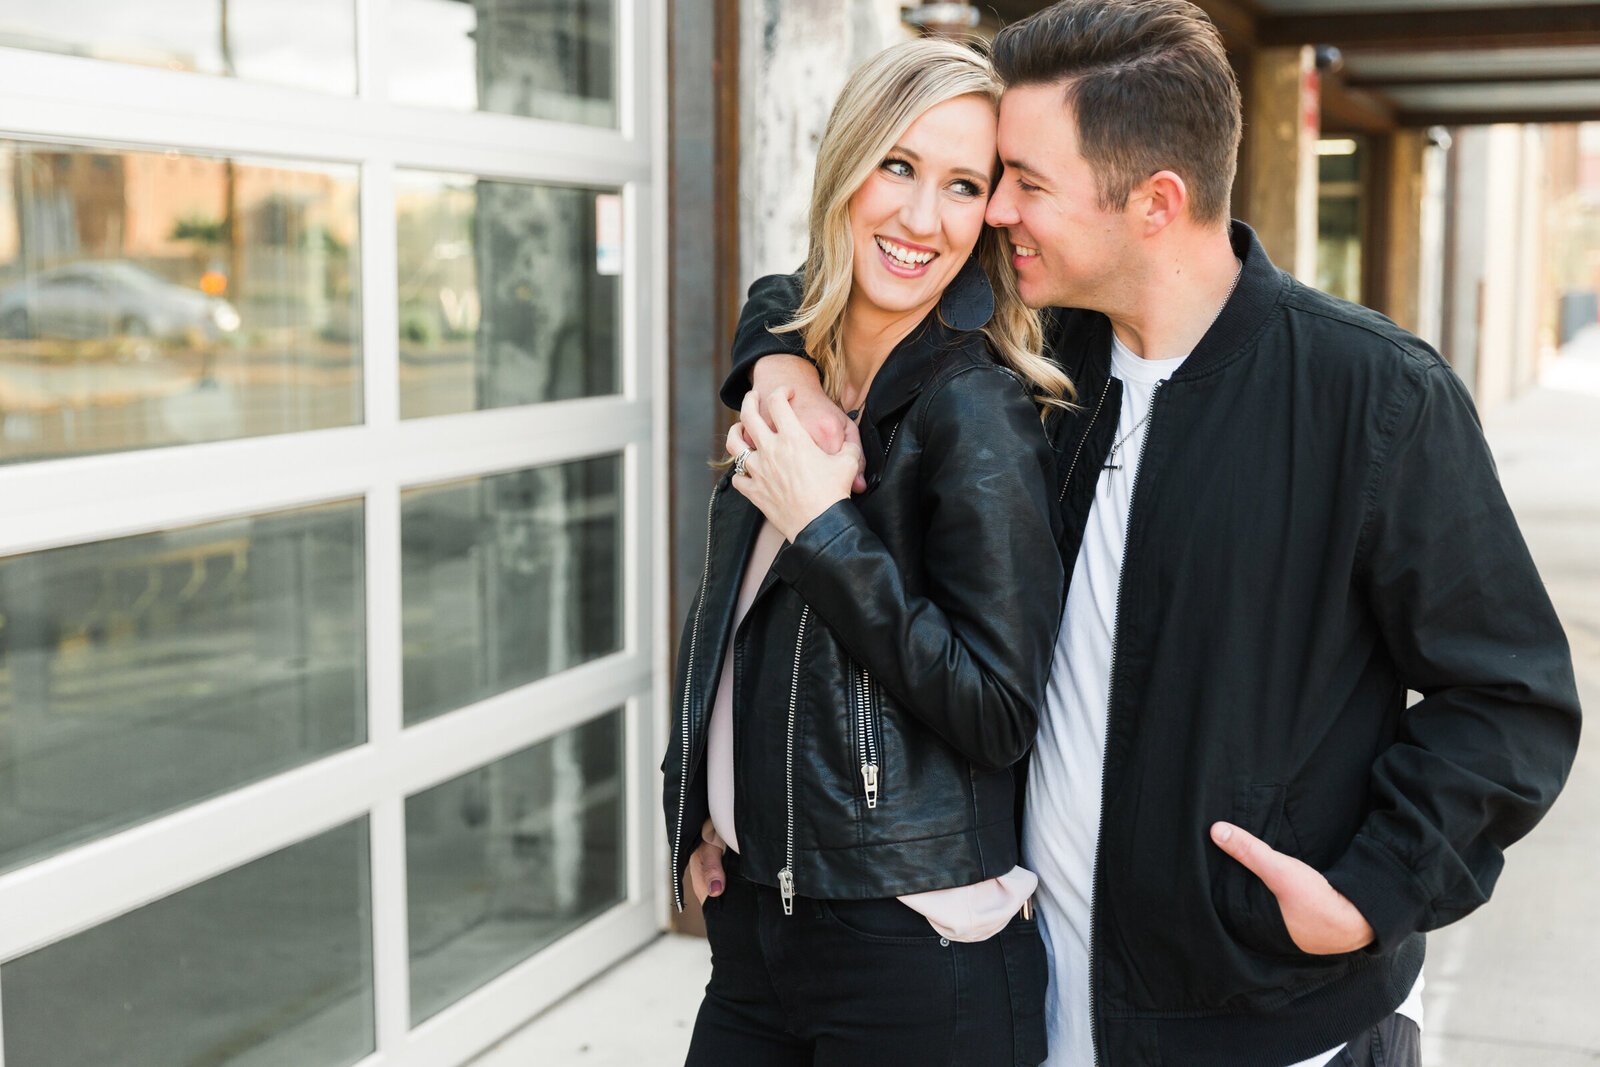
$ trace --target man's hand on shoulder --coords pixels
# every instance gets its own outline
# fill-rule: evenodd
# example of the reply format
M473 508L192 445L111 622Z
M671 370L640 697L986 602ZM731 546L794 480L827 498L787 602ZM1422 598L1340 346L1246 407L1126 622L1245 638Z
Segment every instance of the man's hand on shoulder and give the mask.
M1223 821L1211 827L1211 837L1220 849L1254 873L1276 897L1289 935L1302 952L1318 955L1345 953L1363 948L1375 940L1375 932L1360 911L1316 869L1295 858L1275 850L1243 829Z
M859 433L856 425L823 391L817 369L810 361L798 356L778 353L761 357L751 369L751 385L760 399L760 415L772 427L773 419L768 406L769 398L787 389L792 391L791 406L801 425L821 449L831 455L839 452L847 442L859 445ZM865 489L864 469L856 475L852 490L859 493Z

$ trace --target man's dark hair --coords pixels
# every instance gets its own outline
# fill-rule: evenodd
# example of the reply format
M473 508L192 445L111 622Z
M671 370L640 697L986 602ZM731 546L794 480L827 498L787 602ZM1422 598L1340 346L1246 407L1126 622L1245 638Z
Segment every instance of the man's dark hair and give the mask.
M1063 84L1064 101L1076 117L1081 153L1095 172L1102 209L1122 210L1135 186L1162 169L1180 174L1189 190L1190 215L1201 224L1227 220L1241 130L1240 91L1218 31L1202 9L1184 0L1062 0L1000 31L993 44L993 60L1007 86Z

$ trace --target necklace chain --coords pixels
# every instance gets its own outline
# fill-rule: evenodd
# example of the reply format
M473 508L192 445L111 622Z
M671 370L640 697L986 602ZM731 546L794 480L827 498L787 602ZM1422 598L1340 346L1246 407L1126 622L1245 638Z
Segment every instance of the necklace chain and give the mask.
M1113 462L1118 452L1129 439L1136 434L1149 418L1153 408L1152 404L1128 432L1115 441L1107 456L1103 470L1115 470L1121 467ZM1236 260L1237 264L1236 271L1222 302L1218 307L1202 336L1215 324L1236 289L1242 270L1242 260Z

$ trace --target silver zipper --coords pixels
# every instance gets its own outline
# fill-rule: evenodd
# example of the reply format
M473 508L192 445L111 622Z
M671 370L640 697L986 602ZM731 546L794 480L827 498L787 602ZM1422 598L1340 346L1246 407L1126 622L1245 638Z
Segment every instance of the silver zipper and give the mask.
M674 899L679 913L684 910L679 863L681 852L687 796L690 755L690 713L693 670L701 611L707 588L711 556L712 521L717 490L713 489L707 509L706 557L691 629L691 637L681 710L681 736L682 752L680 802L672 849L672 869L674 876Z
M1108 378L1093 413L1080 438L1079 444L1065 478L1062 483L1057 503L1060 504L1070 483L1078 461L1081 456L1088 438L1089 431L1094 424L1109 392L1110 378Z
M1091 885L1089 947L1088 957L1090 968L1089 1010L1092 1048L1096 1067L1101 1064L1100 1048L1101 1044L1096 1006L1096 911L1102 852L1107 758L1110 741L1110 723L1113 705L1113 691L1117 658L1122 594L1126 569L1126 558L1145 453L1154 427L1154 418L1160 391L1165 382L1159 380L1152 391L1150 411L1139 451L1139 461L1133 472L1134 482L1130 495L1127 525L1125 529L1122 557L1113 614L1111 655L1106 717L1106 740L1102 755L1100 782L1101 800Z
M793 871L795 831L794 782L794 741L801 662L805 634L811 609L808 604L802 611L797 634L788 713L786 741L786 805L787 811L785 865L778 873L779 887L785 916L792 915L795 887Z
M857 681L855 699L857 718L858 746L861 762L860 768L867 807L872 810L878 804L879 788L879 766L875 733L871 719L872 706L870 673L863 668L858 668L854 673Z

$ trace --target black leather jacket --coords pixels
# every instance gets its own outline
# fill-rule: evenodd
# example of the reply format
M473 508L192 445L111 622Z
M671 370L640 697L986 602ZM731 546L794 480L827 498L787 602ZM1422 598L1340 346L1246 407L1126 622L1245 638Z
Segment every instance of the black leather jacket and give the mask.
M872 384L861 421L868 489L832 507L783 546L732 642L736 814L743 875L792 895L829 899L879 898L977 882L1004 873L1018 862L1014 766L1034 739L1063 598L1064 576L1054 545L1054 460L1035 406L1016 376L991 362L981 334L955 332L932 315L893 351ZM666 759L664 804L680 908L682 875L707 813L704 759L707 728L744 569L763 516L722 477L711 498L706 569L680 644L674 703L676 722Z

